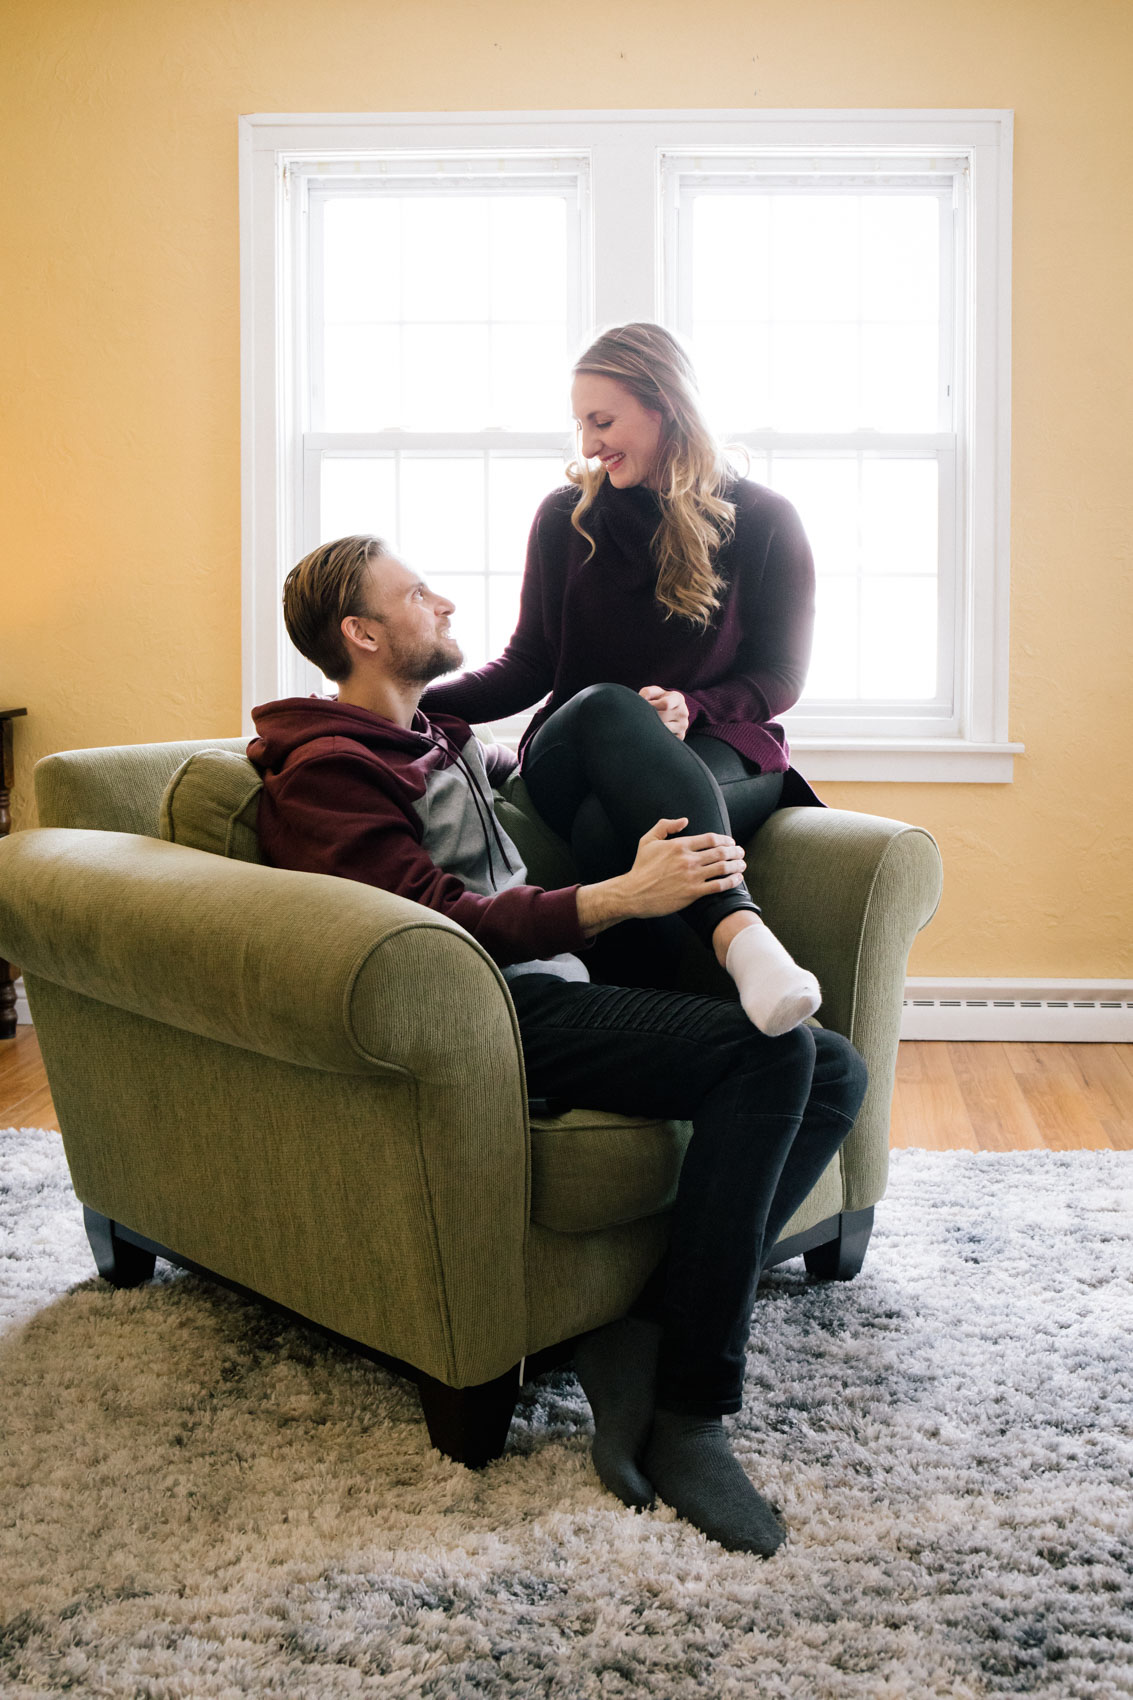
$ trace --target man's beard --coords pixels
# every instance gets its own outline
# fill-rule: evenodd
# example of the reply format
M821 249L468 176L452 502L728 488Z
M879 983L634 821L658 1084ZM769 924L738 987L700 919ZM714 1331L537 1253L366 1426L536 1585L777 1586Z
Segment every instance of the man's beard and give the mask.
M397 649L391 657L392 670L404 683L424 686L435 679L458 668L463 664L464 656L459 644L453 638L439 638L432 642L411 648L407 646Z

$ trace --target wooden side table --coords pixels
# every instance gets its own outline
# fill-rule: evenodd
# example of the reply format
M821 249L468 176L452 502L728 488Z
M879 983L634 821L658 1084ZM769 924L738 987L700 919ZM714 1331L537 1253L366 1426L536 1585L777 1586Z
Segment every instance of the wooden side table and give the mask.
M13 752L13 720L27 714L26 708L0 709L0 837L6 836L10 830L10 792L14 777ZM17 1029L16 994L12 966L0 958L0 1040L15 1038Z

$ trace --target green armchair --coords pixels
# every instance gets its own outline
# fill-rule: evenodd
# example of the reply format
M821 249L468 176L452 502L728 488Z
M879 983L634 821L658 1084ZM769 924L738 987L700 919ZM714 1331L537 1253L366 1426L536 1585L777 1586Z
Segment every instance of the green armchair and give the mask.
M624 1311L663 1251L688 1126L579 1111L538 1116L528 1104L515 1014L501 973L472 938L440 915L374 887L263 866L254 833L258 780L239 739L71 752L41 761L36 776L41 826L0 842L0 954L21 964L75 1185L100 1273L125 1286L148 1278L159 1254L288 1308L415 1378L434 1445L472 1465L500 1455L522 1377L567 1354L571 1339ZM869 1063L870 1090L853 1133L768 1260L803 1254L814 1274L847 1278L859 1270L887 1174L888 1122L908 948L940 896L940 858L929 834L897 822L840 811L793 807L773 816L749 849L749 871L770 925L824 985L823 1023L849 1036ZM557 886L573 878L567 850L534 816L520 779L511 780L497 807L539 883ZM708 990L718 969L691 954L687 984Z

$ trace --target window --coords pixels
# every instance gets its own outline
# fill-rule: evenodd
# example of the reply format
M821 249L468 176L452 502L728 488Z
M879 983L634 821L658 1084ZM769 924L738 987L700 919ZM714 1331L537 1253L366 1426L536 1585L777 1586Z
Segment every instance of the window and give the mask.
M571 452L566 382L573 354L599 324L655 317L677 328L693 350L709 418L755 479L782 491L799 509L815 550L818 584L817 641L805 698L786 719L802 768L813 777L1009 779L1015 747L1006 743L1007 385L1011 121L1008 114L670 114L413 116L242 120L245 392L246 701L322 687L282 634L278 586L291 563L321 540L359 529L380 531L457 604L456 629L471 666L499 652L512 631L529 519Z

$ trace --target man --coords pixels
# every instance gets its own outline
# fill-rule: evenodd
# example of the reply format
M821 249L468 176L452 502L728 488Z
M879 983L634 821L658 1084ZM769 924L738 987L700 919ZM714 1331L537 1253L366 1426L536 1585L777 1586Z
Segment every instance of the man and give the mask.
M848 1135L865 1090L865 1065L844 1038L803 1026L770 1039L730 1000L592 984L579 954L599 932L622 921L674 914L699 897L731 889L743 879L743 852L725 833L685 831L687 819L660 819L643 835L626 872L599 883L546 892L529 884L518 850L494 819L491 786L515 766L509 752L481 746L467 725L448 716L426 717L417 706L427 682L459 666L463 656L448 630L454 604L437 595L375 537L349 537L317 549L293 569L284 588L284 614L291 641L338 685L338 698L292 699L257 708L250 758L265 776L258 826L265 855L277 866L361 879L437 909L467 929L502 967L517 1012L530 1092L579 1107L692 1119L693 1133L682 1168L668 1254L627 1316L584 1338L575 1364L595 1416L595 1465L605 1485L629 1506L648 1506L657 1495L724 1547L769 1556L786 1532L733 1455L720 1419L740 1409L747 1331L762 1259Z

